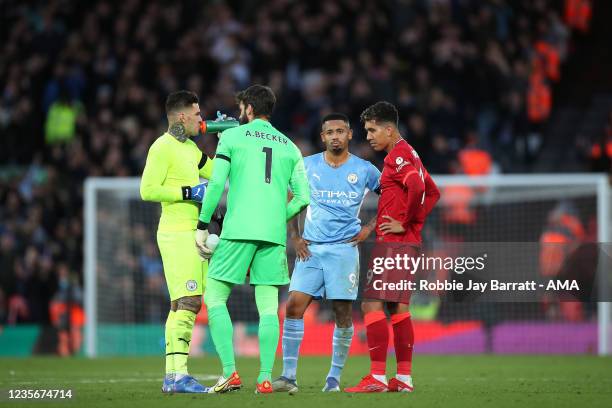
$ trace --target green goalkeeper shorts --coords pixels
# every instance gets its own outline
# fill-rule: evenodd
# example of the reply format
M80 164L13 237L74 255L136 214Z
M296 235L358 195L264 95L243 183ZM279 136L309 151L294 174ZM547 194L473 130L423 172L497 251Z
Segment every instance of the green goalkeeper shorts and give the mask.
M235 240L221 239L211 258L208 276L218 280L236 284L243 284L249 271L249 284L254 285L270 285L277 286L289 284L289 278L285 246L263 241Z
M208 262L202 260L199 256L195 243L195 231L162 232L157 231L157 240L163 264L164 273L171 301L188 296L200 296L203 294L208 266Z

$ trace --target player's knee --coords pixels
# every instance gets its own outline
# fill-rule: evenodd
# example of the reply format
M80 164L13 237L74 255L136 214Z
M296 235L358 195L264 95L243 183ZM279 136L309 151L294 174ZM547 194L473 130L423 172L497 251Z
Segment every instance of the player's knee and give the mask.
M200 311L202 303L201 296L185 296L187 297L182 297L177 300L177 310L188 310L196 314Z
M388 310L391 315L396 314L409 313L410 309L408 304L400 303L394 303L392 304L387 304Z
M363 301L361 305L361 309L364 314L377 311L384 311L382 302L372 301Z
M352 324L352 303L348 302L347 301L345 305L344 301L343 303L334 303L333 307L334 311L335 321L337 327L344 328L349 328Z
M292 319L302 319L305 312L307 306L306 302L304 302L294 297L290 296L288 301L286 305L286 317Z
M350 313L342 314L340 313L336 313L335 318L335 322L337 327L342 328L348 328L352 326L352 317Z

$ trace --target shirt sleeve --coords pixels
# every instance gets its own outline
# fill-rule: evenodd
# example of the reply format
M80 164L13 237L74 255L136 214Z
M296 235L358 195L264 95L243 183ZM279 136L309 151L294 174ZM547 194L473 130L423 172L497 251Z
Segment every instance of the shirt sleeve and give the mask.
M427 172L425 179L425 200L424 198L425 216L426 216L431 212L433 208L440 198L440 194L439 190L437 186L429 174Z
M205 153L202 153L202 157L199 164L199 176L206 179L210 179L212 176L213 164L213 160L208 157Z
M231 161L231 140L227 130L220 135L220 136L216 151L215 158L219 158L224 159L229 162Z
M420 206L424 204L425 193L424 173L422 169L418 169L411 164L405 164L397 173L397 180L401 182L402 186L405 190L407 195L407 200L406 217L403 221L405 227L412 223Z
M298 152L299 158L295 165L290 178L289 185L293 196L287 206L287 222L309 205L310 201L310 190L308 181L302 156Z
M209 223L225 189L225 185L231 168L231 144L229 139L225 136L221 135L218 142L215 157L212 164L212 174L209 180L207 189L200 212L199 221Z
M212 175L209 181L208 186L202 205L199 217L199 221L206 223L209 223L215 210L217 207L225 188L225 186L230 170L230 161L217 155L214 160Z
M367 181L366 186L369 190L374 192L380 195L380 180L381 172L372 164L368 162Z
M170 159L164 150L162 144L154 143L150 148L148 153L144 170L142 175L140 187L141 200L159 202L173 202L182 200L182 191L180 187L164 186L163 184L166 178L170 164Z

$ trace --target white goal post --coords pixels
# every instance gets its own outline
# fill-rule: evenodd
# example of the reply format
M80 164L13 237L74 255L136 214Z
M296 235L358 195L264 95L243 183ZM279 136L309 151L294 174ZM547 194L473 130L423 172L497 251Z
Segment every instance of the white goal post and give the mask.
M113 253L117 245L101 250L102 245L110 245L113 240L126 240L112 228L128 228L126 221L135 214L149 224L149 230L153 230L158 221L158 204L147 206L145 211L141 208L139 190L140 178L95 178L86 179L84 189L84 276L86 321L85 330L85 353L89 358L101 355L100 325L109 322L117 326L128 325L142 320L143 311L133 309L133 305L127 305L125 309L107 312L100 308L100 299L105 300L105 309L113 309L112 286L101 287L101 282L107 282L115 277L104 280L99 271L113 268L104 266L105 259L120 255ZM511 217L517 217L516 222L508 219L508 224L524 222L523 229L527 228L533 217L542 218L543 211L549 211L553 202L576 198L590 212L597 225L596 238L598 243L610 243L610 232L612 213L610 202L612 195L607 176L596 174L514 174L476 177L457 175L432 175L434 180L441 190L442 199L439 205L444 205L445 190L457 186L473 187L478 193L473 203L482 206L497 206L495 216L504 217L506 206L513 204L519 207ZM597 322L597 355L611 355L611 311L609 302L598 302L596 310ZM376 200L365 200L363 209L372 213L376 208ZM125 285L131 285L129 276L125 276ZM487 236L478 234L473 240ZM129 310L129 317L124 317L125 310ZM527 203L537 203L537 208ZM104 296L99 295L102 289ZM599 287L605 289L606 284Z

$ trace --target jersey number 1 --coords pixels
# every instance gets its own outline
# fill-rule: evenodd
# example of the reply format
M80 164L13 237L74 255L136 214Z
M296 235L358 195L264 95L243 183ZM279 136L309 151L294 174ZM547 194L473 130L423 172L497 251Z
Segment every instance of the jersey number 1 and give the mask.
M271 177L272 155L272 148L270 147L263 147L262 152L264 152L266 156L265 167L265 182L269 184L271 181Z

